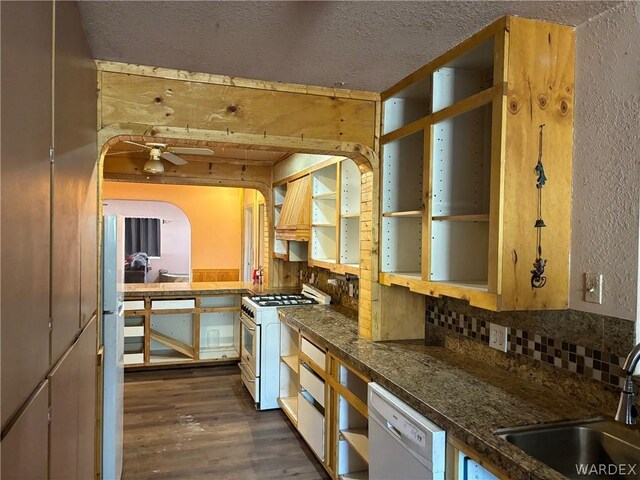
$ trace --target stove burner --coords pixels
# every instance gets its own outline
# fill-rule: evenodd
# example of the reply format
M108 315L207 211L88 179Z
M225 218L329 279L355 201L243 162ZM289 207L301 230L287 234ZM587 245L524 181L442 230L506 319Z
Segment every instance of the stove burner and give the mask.
M258 295L249 297L250 300L262 307L282 306L301 305L312 305L318 303L314 300L306 297L300 294L290 294L268 295Z

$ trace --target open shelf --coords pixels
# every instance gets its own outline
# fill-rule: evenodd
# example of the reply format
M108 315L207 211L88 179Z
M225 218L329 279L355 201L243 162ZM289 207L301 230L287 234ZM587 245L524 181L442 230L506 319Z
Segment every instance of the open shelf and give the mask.
M468 215L456 215L440 216L436 216L432 217L432 220L437 221L454 221L477 222L489 222L490 218L489 214L472 214Z
M315 198L327 195L335 194L337 190L337 164L333 164L316 171L312 173L312 197Z
M352 218L359 218L360 216L360 214L358 213L354 213L350 214L341 214L341 218L347 218L345 219Z
M390 273L411 272L421 272L422 258L422 217L401 216L403 217L383 217L381 224L382 241L381 264L381 271Z
M328 227L335 228L337 224L333 223L315 223L311 225L314 227Z
M281 356L281 358L282 362L290 368L294 373L298 374L299 372L299 359L298 355L288 355L284 356Z
M314 199L324 199L333 200L337 198L337 192L335 191L329 191L331 192L327 192L313 196Z
M336 262L337 248L336 229L336 225L330 225L328 226L316 226L312 227L311 259L326 262Z
M487 40L460 56L449 62L432 74L433 92L432 104L434 112L441 110L492 86L493 82L494 52L494 37L489 37Z
M350 264L355 265L359 264L360 258L360 226L359 217L342 217L340 220L340 264Z
M215 348L201 348L199 353L199 357L201 360L214 359L230 359L228 360L238 359L240 355L237 349L233 346L223 346Z
M426 76L386 99L383 104L384 112L383 135L398 129L429 114L430 111L431 80L428 75Z
M359 215L361 202L361 174L358 167L353 160L347 158L341 162L340 203L340 213L342 217L353 215Z
M364 461L368 463L369 446L368 443L368 431L367 427L361 427L345 430L340 430L340 437L346 441Z
M152 349L150 356L150 363L170 363L174 362L177 363L192 360L192 357L185 355L174 350L164 350Z
M394 217L417 218L421 218L423 214L421 210L414 210L410 211L394 212L389 212L383 213L382 217Z
M419 131L392 141L383 146L381 191L382 199L382 213L413 211L422 210L422 198L424 146L424 130Z
M322 198L314 198L311 203L311 221L312 225L317 224L336 224L337 215L336 198L324 197Z
M297 395L292 397L282 397L278 398L278 402L280 405L283 411L296 427L297 426L298 410L298 399Z
M478 280L450 281L438 281L437 283L448 285L455 287L481 291L488 291L488 283L486 279Z
M175 351L180 353L192 359L196 357L192 346L178 340L155 330L151 329L150 334L150 339L161 344L170 348Z

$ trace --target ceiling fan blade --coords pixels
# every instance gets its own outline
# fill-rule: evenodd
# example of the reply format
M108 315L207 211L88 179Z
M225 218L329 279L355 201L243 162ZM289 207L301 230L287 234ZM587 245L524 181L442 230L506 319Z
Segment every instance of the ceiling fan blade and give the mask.
M151 148L149 146L134 142L130 141L124 141L124 143L126 143L134 145L150 150Z
M124 155L139 153L146 153L146 151L144 150L136 150L134 151L120 151L108 153L105 154L105 156L109 156Z
M214 155L214 151L208 148L204 147L169 147L167 150L171 152L171 153L187 155L193 155L212 156Z
M159 156L164 159L176 165L184 165L189 163L180 157L170 152L165 151Z

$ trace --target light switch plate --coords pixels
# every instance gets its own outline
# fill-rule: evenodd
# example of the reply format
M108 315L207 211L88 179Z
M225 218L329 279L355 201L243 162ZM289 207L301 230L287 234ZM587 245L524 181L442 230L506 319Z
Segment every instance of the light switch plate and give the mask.
M492 323L490 323L490 328L489 343L491 347L503 352L507 352L507 343L508 327L503 326Z
M603 274L595 273L585 272L584 293L584 298L586 302L594 303L598 304L602 304Z

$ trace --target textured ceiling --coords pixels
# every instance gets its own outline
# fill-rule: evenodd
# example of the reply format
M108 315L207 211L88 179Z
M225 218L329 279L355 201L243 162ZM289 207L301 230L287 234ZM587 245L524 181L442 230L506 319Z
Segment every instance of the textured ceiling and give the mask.
M335 2L291 1L274 2L180 1L167 2L145 1L80 1L79 5L84 27L95 58L99 59L266 80L326 86L344 82L344 88L381 92L405 76L501 16L508 14L541 19L572 25L578 25L621 2L617 1L536 1L418 1L406 2L378 1L339 1Z

